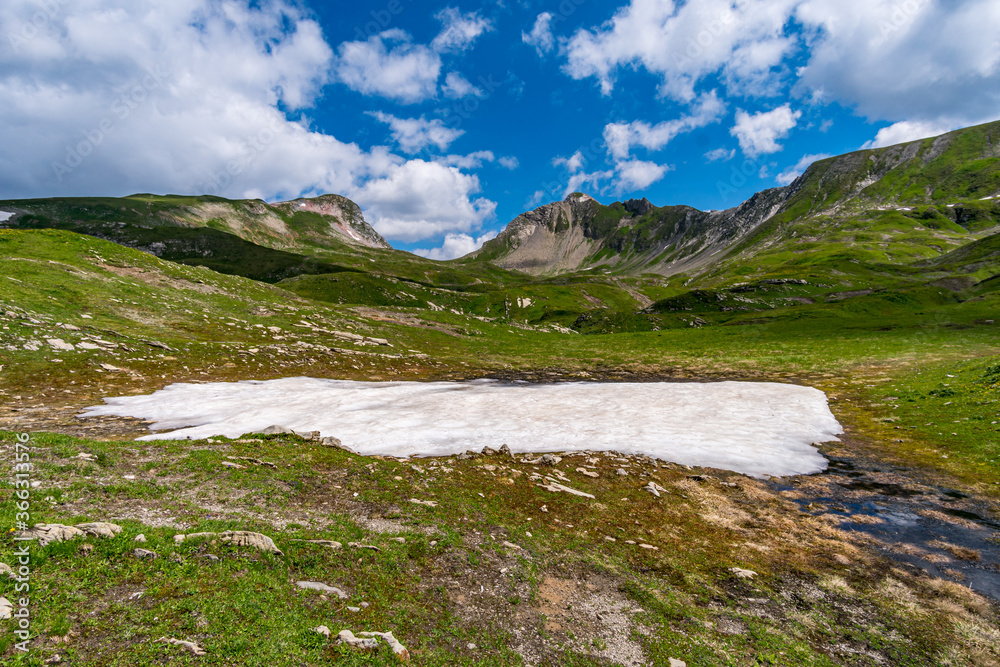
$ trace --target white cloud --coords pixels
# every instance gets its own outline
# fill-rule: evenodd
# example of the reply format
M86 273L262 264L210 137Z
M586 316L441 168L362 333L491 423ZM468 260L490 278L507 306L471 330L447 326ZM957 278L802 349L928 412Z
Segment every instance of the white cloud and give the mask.
M731 130L732 136L736 137L744 154L751 159L763 154L769 154L777 152L783 148L776 141L784 138L796 124L801 112L792 110L787 104L768 112L760 112L752 115L741 109L736 112L736 124Z
M538 205L542 201L546 194L544 190L536 190L531 196L525 203L523 207L525 209L532 209Z
M660 78L660 93L685 103L697 97L699 84L721 79L729 94L764 97L790 93L817 103L838 103L871 120L907 121L957 127L995 120L1000 102L1000 4L993 0L952 0L948 2L921 0L692 0L630 0L601 25L577 31L565 44L565 71L575 79L595 78L605 95L614 89L618 71L639 67Z
M576 173L581 169L585 161L585 159L581 151L577 150L570 158L558 157L554 158L552 162L553 166L563 166L571 173Z
M440 163L464 169L475 169L480 167L485 163L494 162L495 158L493 151L484 150L471 153L467 155L450 155L434 160Z
M484 198L472 198L481 189L478 177L464 173L456 167L416 159L390 166L381 177L364 183L356 192L357 199L366 203L365 215L371 214L373 225L380 233L389 238L412 242L455 231L467 232L477 229L495 214L496 203Z
M728 149L720 147L720 148L712 150L704 154L708 162L727 161L735 157L736 151L735 149Z
M618 160L627 157L633 146L638 145L650 150L659 150L675 137L682 133L718 121L725 110L725 106L714 90L697 98L691 114L680 118L651 125L643 121L634 121L630 123L612 123L605 126L603 134L609 154Z
M463 14L457 8L448 7L435 14L435 18L442 22L444 28L431 43L431 47L438 52L461 52L470 47L480 35L492 29L492 22L479 16L477 12Z
M513 171L519 167L519 160L514 156L501 156L497 161L501 166L509 170Z
M412 43L409 35L401 30L392 29L370 37L365 41L346 42L340 45L334 71L337 80L358 92L368 95L378 95L406 104L415 103L435 97L441 66L441 59L437 52L425 46Z
M644 188L661 179L671 168L667 165L659 165L652 162L637 160L630 160L617 163L615 169L615 187L618 192L626 192Z
M442 91L445 96L452 99L458 99L470 96L480 97L484 95L483 91L471 83L460 74L455 72L451 72L446 75L445 83L442 87Z
M870 119L932 121L955 127L997 119L1000 95L1000 4L993 0L951 0L947 2L880 0L844 0L833 3L820 0L802 0L796 10L795 18L811 28L808 63L799 71L800 87L849 106Z
M568 195L574 192L584 192L584 186L589 186L595 191L600 191L603 183L614 177L615 172L612 168L611 170L599 171L589 173L581 171L577 171L570 176L566 187L563 193L564 198Z
M960 126L952 123L909 121L902 121L879 130L874 139L864 144L862 149L880 148L940 135L958 128Z
M439 119L426 120L425 117L405 119L381 112L368 112L379 121L388 124L393 138L404 152L413 154L432 145L441 150L446 150L450 144L463 134L463 130L449 128Z
M497 235L497 231L489 231L477 237L466 234L447 234L441 247L430 249L417 249L412 251L414 254L436 260L449 260L462 257L481 248L484 243Z
M551 22L553 17L552 13L544 12L538 15L530 33L526 33L522 31L522 42L535 48L539 56L543 56L552 51L555 47L555 40L551 30Z
M245 1L184 0L168 3L145 0L90 0L86 3L63 3L33 39L0 53L0 197L124 195L136 192L165 192L287 199L330 192L342 194L360 203L370 221L390 238L412 240L477 229L494 214L495 203L480 196L479 178L452 166L403 158L380 146L368 150L312 129L307 119L291 119L280 108L308 109L317 100L324 82L342 62L324 40L320 26L291 2L269 0L262 9ZM0 9L0 35L16 34L40 9L34 0L6 0Z
M603 25L591 30L578 30L568 42L566 70L574 79L596 77L603 93L608 94L613 90L617 70L622 67L640 66L661 77L661 93L684 102L695 98L695 85L703 78L721 70L728 84L746 93L756 93L751 83L758 85L772 76L771 69L778 66L794 44L784 36L784 27L796 0L744 0L734 5L730 0L705 0L677 3L670 0L633 0Z
M781 185L788 185L804 173L807 168L815 162L830 157L830 154L818 154L804 155L796 164L784 170L775 177L775 181Z

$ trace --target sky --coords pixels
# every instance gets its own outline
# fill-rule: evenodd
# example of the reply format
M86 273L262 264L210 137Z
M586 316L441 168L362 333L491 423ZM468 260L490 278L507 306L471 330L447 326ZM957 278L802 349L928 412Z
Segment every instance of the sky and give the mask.
M705 210L730 208L763 189L789 184L815 159L934 135L1000 118L1000 4L994 0L561 0L320 2L311 0L6 0L0 5L0 198L157 194L206 194L277 201L336 192L359 203L368 221L396 247L441 260L470 253L525 210L583 191L604 203L644 196L657 205L686 204Z

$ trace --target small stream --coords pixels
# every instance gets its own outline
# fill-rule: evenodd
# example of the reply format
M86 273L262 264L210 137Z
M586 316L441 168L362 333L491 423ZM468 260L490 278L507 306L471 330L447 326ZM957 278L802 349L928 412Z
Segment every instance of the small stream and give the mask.
M824 474L796 478L789 484L776 485L805 512L815 516L832 515L842 518L840 529L869 536L879 552L904 566L921 570L929 576L953 581L980 593L1000 604L1000 522L990 518L990 509L982 502L954 489L936 485L913 476L912 471L842 455L828 456L829 468Z

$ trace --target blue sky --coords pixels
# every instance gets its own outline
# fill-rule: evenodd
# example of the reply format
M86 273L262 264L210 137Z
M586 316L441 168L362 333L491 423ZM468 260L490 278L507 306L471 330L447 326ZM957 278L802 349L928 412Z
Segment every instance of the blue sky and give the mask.
M688 204L705 210L732 207L759 190L786 184L817 157L914 139L1000 118L1000 4L992 0L694 0L442 2L383 0L365 4L283 0L6 0L0 17L0 198L145 193L149 192L258 197L271 201L334 192L358 201L370 222L397 247L442 259L469 252L525 210L581 189L603 202L645 196L656 204Z

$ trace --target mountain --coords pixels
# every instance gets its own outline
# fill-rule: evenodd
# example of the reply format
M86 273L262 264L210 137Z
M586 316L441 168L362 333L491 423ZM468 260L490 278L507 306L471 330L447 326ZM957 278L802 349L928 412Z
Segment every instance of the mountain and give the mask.
M803 232L813 243L863 241L865 228L893 227L880 233L890 259L911 253L914 245L940 243L936 230L975 232L995 226L1000 219L1000 121L882 149L864 150L816 162L788 186L762 191L736 207L721 211L701 211L685 205L656 207L645 199L603 205L586 194L572 193L564 201L548 204L516 217L499 235L469 257L489 261L499 266L540 276L599 268L620 274L655 273L668 276L684 273L699 275L730 259L802 248ZM852 236L844 231L856 228L858 233Z

